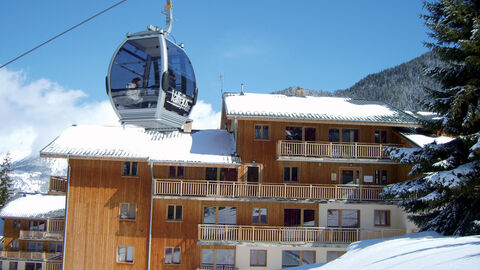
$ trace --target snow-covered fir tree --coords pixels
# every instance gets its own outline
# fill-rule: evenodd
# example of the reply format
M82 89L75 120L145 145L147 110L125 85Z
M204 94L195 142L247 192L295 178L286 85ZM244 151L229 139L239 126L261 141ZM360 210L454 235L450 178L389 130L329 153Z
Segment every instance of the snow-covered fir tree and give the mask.
M11 163L9 154L7 154L4 158L3 162L0 165L0 208L4 208L2 207L7 203L11 196L12 186L12 180L9 174L10 174L12 170L11 167Z
M412 180L392 185L386 188L384 192L386 196L401 199L400 204L406 211L412 213L411 218L422 230L432 230L447 235L467 235L480 233L480 96L480 1L466 0L434 0L425 2L427 14L423 16L426 25L431 30L429 34L433 41L425 43L449 65L441 67L429 67L427 73L442 84L441 89L426 89L429 97L423 102L426 108L439 114L441 120L424 123L427 127L456 138L445 144L431 144L419 149L390 149L391 157L405 164L413 165L410 175L416 177Z

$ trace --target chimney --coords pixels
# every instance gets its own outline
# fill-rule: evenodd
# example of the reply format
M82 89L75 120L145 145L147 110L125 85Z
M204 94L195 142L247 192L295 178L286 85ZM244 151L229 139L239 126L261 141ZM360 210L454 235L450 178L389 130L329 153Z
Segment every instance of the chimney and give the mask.
M296 88L295 91L295 96L298 97L304 97L303 90L302 88Z
M189 119L190 120L187 120L183 126L183 131L186 133L191 133L192 129L192 126L193 120Z

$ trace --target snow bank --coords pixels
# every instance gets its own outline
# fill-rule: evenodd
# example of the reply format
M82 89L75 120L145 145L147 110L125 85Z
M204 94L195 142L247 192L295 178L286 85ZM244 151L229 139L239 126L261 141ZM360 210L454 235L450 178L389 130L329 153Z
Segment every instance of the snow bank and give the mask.
M299 268L289 268L291 269L332 270L371 269L382 270L380 269L399 270L407 269L412 270L419 269L426 270L430 269L441 270L454 270L479 269L480 265L480 236L456 237L445 237L433 232L424 232L416 234L408 234L404 236L386 239L379 239L367 240L353 243L347 248L347 253L335 260L320 267L314 266Z

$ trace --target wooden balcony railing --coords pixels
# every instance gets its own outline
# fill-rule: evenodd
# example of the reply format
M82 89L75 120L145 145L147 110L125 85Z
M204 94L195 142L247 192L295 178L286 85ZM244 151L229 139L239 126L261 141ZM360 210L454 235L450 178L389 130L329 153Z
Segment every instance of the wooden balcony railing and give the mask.
M49 192L52 193L65 193L67 189L67 178L64 176L50 176L49 188Z
M62 268L62 263L60 262L46 262L45 265L45 270L61 270Z
M278 143L278 156L299 157L326 158L366 159L387 159L390 157L385 153L384 148L390 146L398 146L400 145L386 144L353 143L314 142L306 141L290 141L280 140Z
M283 227L261 226L216 225L202 224L198 224L198 239L204 241L219 241L252 242L265 242L304 243L312 242L331 243L349 243L361 240L399 236L406 234L405 230L390 229L378 230L371 230L352 228L336 228L314 227Z
M64 231L65 223L64 219L51 219L47 220L47 231L50 232L62 232Z
M213 181L193 180L169 180L157 179L155 183L154 195L161 195L185 196L208 197L235 197L258 198L306 199L319 200L353 200L364 201L383 200L379 193L383 190L383 186L363 185L347 185L289 184L262 183L258 184L243 182Z
M63 232L57 232L37 231L29 231L21 230L20 232L19 239L22 240L37 240L58 241L63 241L63 236L64 238Z
M232 264L201 264L200 268L197 268L197 270L236 270L239 268L237 268Z
M37 252L16 251L0 251L0 258L14 259L35 260L46 260L48 259L60 255L57 253Z

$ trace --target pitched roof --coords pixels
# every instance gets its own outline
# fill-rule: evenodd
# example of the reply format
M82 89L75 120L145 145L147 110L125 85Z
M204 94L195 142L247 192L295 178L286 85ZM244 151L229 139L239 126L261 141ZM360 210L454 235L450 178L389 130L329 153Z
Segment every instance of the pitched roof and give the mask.
M5 218L9 217L10 218L63 218L65 215L65 196L63 195L30 194L26 194L21 197L15 199L6 204L0 211L0 217Z
M62 157L73 156L85 157L116 158L145 159L156 162L198 163L209 164L240 164L240 159L235 154L235 145L233 135L225 130L203 130L186 133L178 131L159 131L129 126L123 127L91 126L72 126L63 133L41 151L41 156L58 156Z
M228 93L224 95L225 110L227 117L247 117L270 118L325 121L371 122L376 123L385 123L410 126L418 124L417 120L413 117L382 102L359 100L354 100L349 98L329 97L313 97L309 96L303 97L279 95L280 94L258 94L254 93L236 94Z

